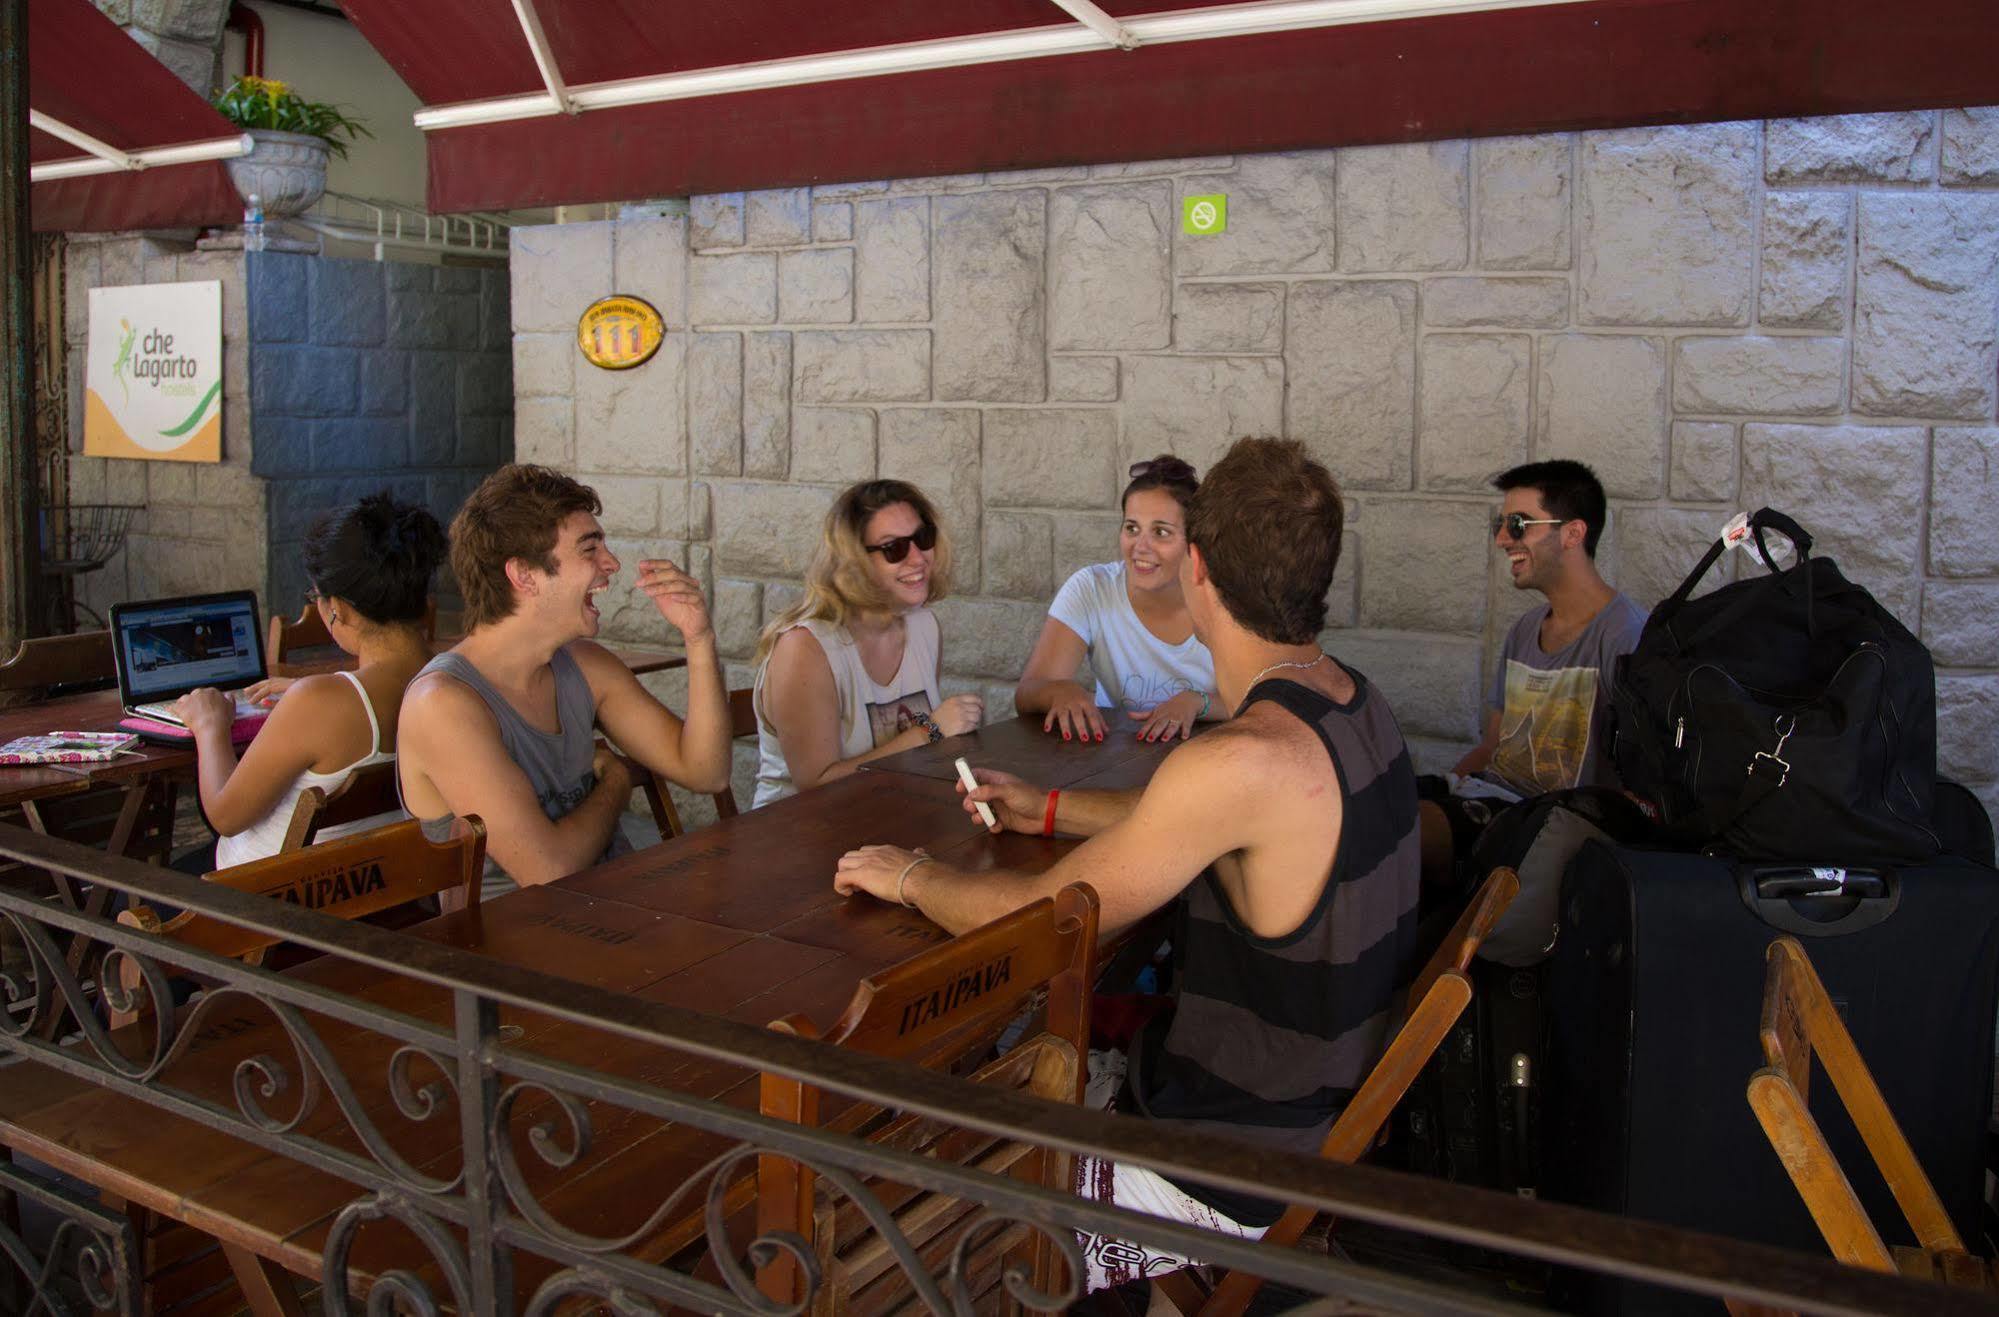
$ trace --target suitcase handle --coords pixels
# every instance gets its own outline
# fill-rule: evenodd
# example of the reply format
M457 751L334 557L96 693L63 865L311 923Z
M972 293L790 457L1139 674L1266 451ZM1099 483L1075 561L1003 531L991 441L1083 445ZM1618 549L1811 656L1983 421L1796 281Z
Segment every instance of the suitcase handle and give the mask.
M1748 909L1768 926L1803 937L1825 937L1846 935L1875 926L1890 917L1898 907L1902 886L1892 871L1880 869L1786 864L1782 865L1737 865L1736 872L1739 893Z

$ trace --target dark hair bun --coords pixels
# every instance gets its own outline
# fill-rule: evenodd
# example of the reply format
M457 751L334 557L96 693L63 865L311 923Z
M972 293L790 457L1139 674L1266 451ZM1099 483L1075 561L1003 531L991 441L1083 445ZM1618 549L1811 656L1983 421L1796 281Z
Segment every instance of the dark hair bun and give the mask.
M378 623L414 622L424 617L432 579L446 551L446 537L435 517L420 505L398 502L387 490L367 496L351 507L323 515L312 525L302 549L306 573L320 593L349 601L366 619Z
M1159 454L1151 459L1133 463L1129 469L1130 481L1120 498L1120 504L1136 492L1154 489L1163 489L1173 496L1184 511L1199 488L1199 482L1195 467L1173 454Z

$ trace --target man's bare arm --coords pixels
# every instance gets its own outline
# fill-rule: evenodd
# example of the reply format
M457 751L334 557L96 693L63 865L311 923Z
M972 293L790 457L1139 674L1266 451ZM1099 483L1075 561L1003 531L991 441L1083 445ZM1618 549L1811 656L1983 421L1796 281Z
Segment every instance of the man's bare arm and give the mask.
M868 847L842 858L834 885L845 894L863 890L887 901L896 901L899 882L902 899L954 934L974 928L1078 880L1090 883L1100 897L1100 930L1110 938L1165 905L1214 860L1248 844L1255 816L1249 792L1256 775L1240 771L1238 739L1213 733L1183 745L1167 757L1136 804L1044 873L963 872L929 859L901 875L914 854L894 847ZM1086 813L1125 793L1079 793ZM1066 791L1058 803L1058 813L1070 803Z
M506 753L496 721L481 699L461 683L440 673L415 682L404 702L398 727L398 758L411 808L420 814L428 814L427 797L436 797L453 816L477 815L486 825L489 855L522 886L548 882L590 866L602 854L632 788L627 769L608 755L599 755L597 783L576 808L559 820L549 820L525 775Z
M688 707L684 720L651 694L624 663L593 641L577 641L570 648L596 697L598 723L621 750L656 773L693 791L716 792L729 785L731 765L731 721L726 687L712 633L687 644Z
M996 770L973 769L980 785L970 791L958 786L966 813L977 818L976 807L980 802L993 808L996 818L992 831L1011 831L1040 836L1046 828L1051 791ZM1144 792L1140 788L1111 790L1089 789L1061 789L1056 801L1054 831L1068 836L1091 837L1129 816Z
M1453 771L1461 775L1480 771L1488 765L1500 739L1501 712L1497 710L1488 710L1482 740L1460 759Z

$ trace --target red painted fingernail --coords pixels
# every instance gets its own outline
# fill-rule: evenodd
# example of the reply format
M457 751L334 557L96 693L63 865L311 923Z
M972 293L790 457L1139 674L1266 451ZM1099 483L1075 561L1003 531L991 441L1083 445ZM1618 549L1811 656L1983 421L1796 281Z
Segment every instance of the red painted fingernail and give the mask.
M1071 740L1072 736L1069 731L1065 730L1063 734L1065 741Z

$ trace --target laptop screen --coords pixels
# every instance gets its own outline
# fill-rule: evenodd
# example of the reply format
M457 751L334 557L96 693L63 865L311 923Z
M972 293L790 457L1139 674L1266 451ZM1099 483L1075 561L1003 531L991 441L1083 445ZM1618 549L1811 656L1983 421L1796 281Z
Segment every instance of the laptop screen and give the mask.
M116 655L126 703L134 705L178 695L202 685L232 691L260 680L265 674L254 594L238 593L117 606L113 613Z

